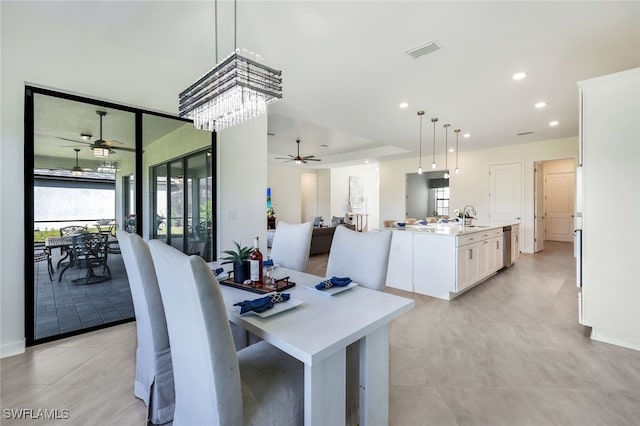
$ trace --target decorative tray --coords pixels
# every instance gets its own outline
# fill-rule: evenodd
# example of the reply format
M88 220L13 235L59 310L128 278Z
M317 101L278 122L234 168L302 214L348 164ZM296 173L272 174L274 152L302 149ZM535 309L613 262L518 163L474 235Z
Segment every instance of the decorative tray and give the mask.
M220 284L240 289L259 294L265 294L270 293L275 291L280 292L291 288L295 286L295 282L289 281L289 276L285 277L275 280L275 286L258 288L254 287L250 284L237 283L233 281L232 277L233 273L229 272L230 277L227 279L218 281Z

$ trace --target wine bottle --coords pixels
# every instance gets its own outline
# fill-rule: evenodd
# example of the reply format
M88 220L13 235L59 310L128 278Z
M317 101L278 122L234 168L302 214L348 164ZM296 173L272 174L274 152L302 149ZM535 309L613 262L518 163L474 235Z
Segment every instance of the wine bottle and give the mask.
M263 288L263 256L259 249L259 238L255 236L254 243L254 248L250 256L250 277L252 285L257 288Z

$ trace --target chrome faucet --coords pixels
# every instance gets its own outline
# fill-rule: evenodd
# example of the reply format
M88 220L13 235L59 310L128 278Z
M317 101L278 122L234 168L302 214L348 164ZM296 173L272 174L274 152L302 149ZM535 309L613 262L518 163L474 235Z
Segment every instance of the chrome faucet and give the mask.
M469 213L470 217L474 217L478 214L477 213L472 205L465 205L462 211L462 228L464 231L467 215Z

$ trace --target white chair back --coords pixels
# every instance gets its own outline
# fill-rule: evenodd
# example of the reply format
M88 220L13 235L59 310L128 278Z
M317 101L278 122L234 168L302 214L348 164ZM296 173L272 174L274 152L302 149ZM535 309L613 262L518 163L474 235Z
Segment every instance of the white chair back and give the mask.
M167 321L168 331L172 352L176 399L176 404L173 424L177 426L198 424L239 426L243 424L243 411L239 365L220 288L212 272L201 257L187 255L157 240L151 240L149 246L156 269Z
M118 230L116 234L121 251L130 285L136 320L137 338L138 347L136 353L136 374L134 388L134 395L143 400L149 408L149 420L156 425L172 421L175 402L173 376L170 347L164 310L155 270L149 249L145 241L138 235Z
M382 291L386 283L389 254L392 232L388 231L368 232L359 232L353 231L344 226L338 226L334 235L330 251L326 272L327 277L335 276L350 277L354 282L369 288Z
M281 220L277 226L275 234L273 239L270 257L275 263L287 268L302 272L306 272L308 266L311 241L313 229L313 222L308 222L300 224L290 224Z

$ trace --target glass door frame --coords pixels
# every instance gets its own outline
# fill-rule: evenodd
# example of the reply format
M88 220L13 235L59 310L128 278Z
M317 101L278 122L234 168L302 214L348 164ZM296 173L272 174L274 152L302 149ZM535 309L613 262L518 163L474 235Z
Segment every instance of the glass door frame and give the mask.
M27 347L92 331L135 320L134 318L94 326L39 339L35 339L34 272L32 257L34 242L33 226L34 216L34 199L33 195L34 181L35 122L34 118L35 112L34 98L36 94L55 97L102 107L116 109L134 114L135 126L135 192L136 233L142 236L144 216L143 209L143 114L147 114L170 119L193 123L192 121L169 114L124 105L111 102L39 87L32 85L25 85L24 92L24 167L23 171L24 187L24 215L25 219L24 234L24 265L25 287L25 338ZM217 196L216 181L217 168L216 162L212 160L212 164L214 215L216 217L216 210L215 201ZM211 152L216 153L217 133L211 132ZM213 236L214 242L216 233L216 220L213 220Z

